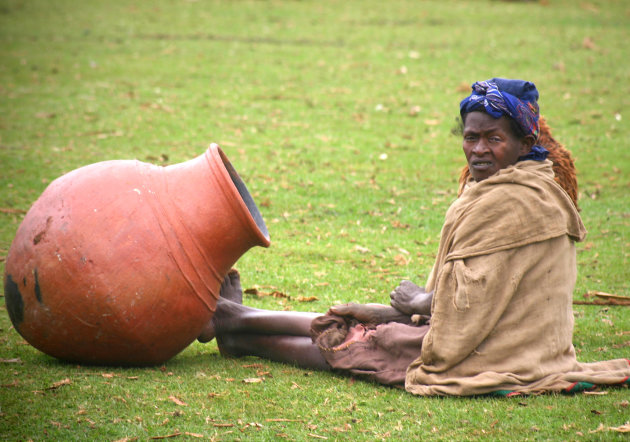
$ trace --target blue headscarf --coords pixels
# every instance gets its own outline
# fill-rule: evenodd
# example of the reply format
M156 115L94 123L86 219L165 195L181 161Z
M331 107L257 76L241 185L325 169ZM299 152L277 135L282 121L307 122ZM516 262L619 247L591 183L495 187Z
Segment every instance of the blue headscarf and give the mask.
M496 78L477 82L472 85L472 94L460 102L460 115L462 116L467 113L478 110L482 110L497 119L505 115L515 120L525 133L533 136L537 140L539 133L539 107L537 102L539 95L534 83L528 81ZM533 160L542 161L547 158L548 151L541 146L535 145L528 154L519 158L518 160Z

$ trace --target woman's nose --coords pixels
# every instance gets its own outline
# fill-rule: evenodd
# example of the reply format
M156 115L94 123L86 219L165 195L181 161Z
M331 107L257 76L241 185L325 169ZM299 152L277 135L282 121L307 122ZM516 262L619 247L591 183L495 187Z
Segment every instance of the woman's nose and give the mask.
M472 152L476 155L480 155L488 151L488 146L486 142L482 139L479 139L475 144L472 150Z

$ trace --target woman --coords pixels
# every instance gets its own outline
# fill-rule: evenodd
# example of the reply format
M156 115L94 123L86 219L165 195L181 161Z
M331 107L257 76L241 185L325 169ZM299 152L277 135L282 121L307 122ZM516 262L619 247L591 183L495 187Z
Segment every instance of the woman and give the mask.
M463 127L463 148L471 178L446 215L436 261L424 289L404 280L391 294L392 306L350 304L332 307L327 314L263 311L239 305L238 275L229 275L222 289L222 295L235 301L220 299L216 314L199 340L206 341L216 334L221 352L234 355L255 355L317 369L335 369L365 376L385 384L403 384L410 393L421 395L468 395L492 393L508 394L566 390L597 384L617 384L629 381L630 361L623 359L587 364L577 363L572 342L572 294L576 277L575 242L584 240L586 232L571 197L555 181L547 150L536 144L539 133L538 93L532 82L496 78L473 84L473 93L459 104Z

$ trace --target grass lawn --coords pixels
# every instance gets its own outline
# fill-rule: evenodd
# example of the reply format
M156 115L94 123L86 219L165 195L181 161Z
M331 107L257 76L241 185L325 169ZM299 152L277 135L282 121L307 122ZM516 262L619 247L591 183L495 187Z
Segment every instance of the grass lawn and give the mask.
M579 173L581 214L590 235L578 247L577 301L592 289L630 297L630 61L630 4L622 0L458 1L241 1L169 0L141 1L0 0L0 265L3 271L6 255L23 214L53 179L80 166L109 159L136 159L156 164L175 164L202 154L210 142L219 143L253 194L269 227L273 246L250 250L237 264L245 288L259 287L262 296L246 295L245 303L261 308L320 311L337 302L387 302L390 290L404 277L423 284L435 257L444 213L456 196L457 178L464 161L460 140L450 133L461 101L472 82L496 76L533 80L541 92L540 106L556 136L573 152ZM333 440L498 439L627 440L627 435L615 430L630 421L627 388L572 396L550 395L521 398L416 398L403 391L337 375L307 371L254 358L230 359L220 357L215 344L192 344L162 367L135 369L81 366L63 363L34 349L15 332L2 303L0 318L0 440L146 440L154 438L229 440ZM630 311L628 307L576 305L574 342L582 362L630 356ZM275 289L286 297L263 296Z

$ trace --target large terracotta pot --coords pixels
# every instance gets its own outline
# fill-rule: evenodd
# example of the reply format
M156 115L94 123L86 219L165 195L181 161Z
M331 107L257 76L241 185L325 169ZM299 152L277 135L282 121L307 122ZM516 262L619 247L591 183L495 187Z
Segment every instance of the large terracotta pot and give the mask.
M5 296L8 313L16 329L30 344L49 355L72 362L113 365L152 365L164 362L193 342L214 312L221 282L233 264L252 246L269 246L267 228L252 198L241 179L217 145L211 145L204 155L177 165L161 167L130 160L100 162L75 170L53 181L27 213L10 248L5 267Z

